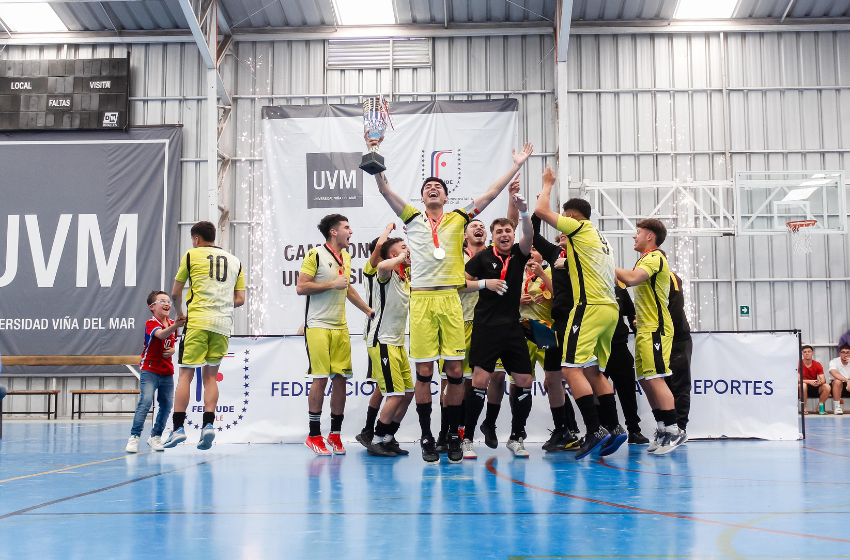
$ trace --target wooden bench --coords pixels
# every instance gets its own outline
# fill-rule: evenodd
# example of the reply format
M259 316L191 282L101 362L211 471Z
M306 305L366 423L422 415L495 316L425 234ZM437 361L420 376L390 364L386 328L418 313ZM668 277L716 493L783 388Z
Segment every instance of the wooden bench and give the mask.
M7 414L12 415L17 414L21 415L38 414L46 414L49 420L52 413L54 420L57 416L59 390L11 390L7 392L7 396L43 395L47 397L47 410L43 412L19 411L3 411L3 400L0 400L0 438L2 438L2 418L3 414ZM51 408L51 396L53 406Z
M73 420L75 413L80 420L82 413L87 412L83 410L82 404L84 395L128 395L132 394L136 395L140 395L140 390L129 390L108 389L104 390L73 390L69 391L72 399L72 410L71 419ZM129 411L125 410L111 411L106 411L100 410L99 413L133 413L136 409ZM153 402L152 407L149 413L153 413ZM76 406L77 402L79 406Z

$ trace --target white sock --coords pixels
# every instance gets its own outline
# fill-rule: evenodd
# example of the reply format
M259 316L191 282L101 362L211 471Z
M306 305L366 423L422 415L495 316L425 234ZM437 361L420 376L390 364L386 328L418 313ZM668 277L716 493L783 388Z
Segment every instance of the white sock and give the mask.
M374 435L373 438L372 442L373 444L377 444L383 442L385 439L385 437L383 436Z
M664 421L657 421L657 429L663 432L665 430L665 426L663 422Z
M383 441L384 443L388 443L393 440L393 435L389 434L388 434L383 437Z

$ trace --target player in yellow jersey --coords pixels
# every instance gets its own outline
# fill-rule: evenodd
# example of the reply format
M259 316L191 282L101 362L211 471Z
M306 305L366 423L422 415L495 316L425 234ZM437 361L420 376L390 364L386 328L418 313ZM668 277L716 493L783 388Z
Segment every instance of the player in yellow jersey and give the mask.
M462 361L466 353L463 312L457 289L466 285L463 255L463 231L468 222L487 207L509 183L533 151L532 144L526 143L522 151L514 154L512 167L466 208L445 212L444 207L448 197L448 189L441 179L432 176L423 182L421 193L425 211L417 210L391 189L385 173L375 175L378 189L393 210L405 222L411 256L412 281L410 307L410 358L416 365L416 401L422 435L421 444L423 459L427 462L439 462L439 457L431 430L431 382L433 375L433 362L441 358L445 360L448 385L445 397L449 427L448 444L448 460L454 463L461 462L463 457L458 429L461 422L461 405L464 395ZM368 147L377 146L383 139L367 139Z
M664 378L671 375L670 360L674 329L668 306L671 281L671 272L665 255L658 247L663 243L667 235L666 228L660 220L650 218L637 222L634 249L642 255L632 270L616 269L617 279L628 286L634 286L636 318L635 359L637 378L647 397L658 425L655 440L649 447L649 451L657 455L667 454L683 443L677 421L674 397Z
M625 430L620 426L612 385L603 373L609 357L611 342L619 316L614 290L614 262L610 246L589 219L591 212L590 203L581 199L571 199L564 204L564 214L559 215L550 209L550 193L555 181L555 173L548 165L543 175L543 188L537 202L536 215L567 235L566 257L571 278L574 306L568 318L562 365L562 371L583 417L588 431L575 459L581 459L598 447L601 456L607 456L616 451L628 437ZM594 395L599 403L599 416L594 401Z
M193 248L187 251L181 259L171 294L174 308L178 310L178 318L186 321L178 357L180 371L175 395L172 433L163 444L163 448L172 448L186 439L184 425L195 368L202 367L204 410L199 449L209 449L215 436L213 424L218 397L217 374L222 359L227 352L233 321L233 308L244 304L246 291L245 280L240 261L234 256L215 245L216 229L210 221L202 221L195 224L190 231ZM182 293L187 280L189 284L186 314L182 307Z
M321 436L320 421L327 380L332 379L331 400L331 421L330 434L327 440L334 454L345 454L340 435L343 419L347 388L347 380L352 374L350 339L345 314L345 304L346 298L367 315L374 313L349 283L351 272L351 258L348 252L352 230L346 217L339 214L333 214L323 217L317 227L326 240L324 245L309 250L303 261L296 288L297 294L307 296L305 311L305 340L310 364L308 373L313 379L308 397L309 434L305 444L318 455L330 455Z

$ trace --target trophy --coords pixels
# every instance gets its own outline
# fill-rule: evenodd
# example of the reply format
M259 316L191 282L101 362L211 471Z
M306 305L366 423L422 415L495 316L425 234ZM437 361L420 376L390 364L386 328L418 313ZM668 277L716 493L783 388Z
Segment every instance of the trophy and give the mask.
M364 130L368 139L379 139L383 138L388 124L392 126L389 116L389 110L388 103L382 97L376 98L369 98L365 100L363 105L364 121ZM377 145L370 148L370 151L362 157L362 161L359 168L373 176L386 170L383 156L380 155Z

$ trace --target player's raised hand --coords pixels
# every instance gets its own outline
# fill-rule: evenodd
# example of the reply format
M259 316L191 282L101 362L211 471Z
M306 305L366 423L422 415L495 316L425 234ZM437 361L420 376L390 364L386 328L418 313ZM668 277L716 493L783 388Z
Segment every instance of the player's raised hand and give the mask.
M538 277L542 276L545 272L541 264L535 261L530 261L527 267L530 272Z
M508 186L509 197L511 198L519 192L520 188L520 183L519 178L521 174L517 172L517 175L511 181Z
M343 290L347 289L348 285L348 278L344 275L340 275L332 281L333 289L339 290Z
M551 186L555 184L556 178L556 173L552 170L551 166L547 164L547 166L543 174L542 178L544 186Z
M522 195L516 194L513 198L515 204L518 211L522 213L527 212L528 208L527 203Z
M396 224L393 222L389 222L391 223L388 223L385 229L388 232L394 231L396 228Z
M379 139L369 138L368 133L364 133L364 138L369 149L376 146L380 146L380 145L384 138L382 135Z
M528 158L533 152L533 145L527 141L524 145L522 150L518 154L515 149L512 151L513 155L513 160L516 165L522 166Z

